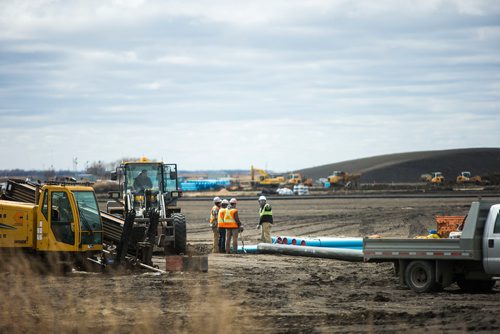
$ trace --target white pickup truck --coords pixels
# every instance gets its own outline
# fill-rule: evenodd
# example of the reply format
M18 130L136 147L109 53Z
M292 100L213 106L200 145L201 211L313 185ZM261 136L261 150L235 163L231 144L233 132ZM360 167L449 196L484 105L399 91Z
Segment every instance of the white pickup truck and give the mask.
M500 204L479 201L472 203L459 239L378 239L364 238L363 243L363 257L365 262L394 262L397 274L401 282L416 292L430 292L444 288L456 282L461 289L466 292L483 292L490 291L500 277Z

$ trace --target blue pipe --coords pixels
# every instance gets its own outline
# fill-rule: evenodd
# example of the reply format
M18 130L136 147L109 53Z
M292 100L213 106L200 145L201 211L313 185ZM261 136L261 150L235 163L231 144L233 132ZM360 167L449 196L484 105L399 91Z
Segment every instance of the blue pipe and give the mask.
M294 237L286 236L281 238L282 244L308 246L316 247L337 248L344 248L361 249L363 246L363 238L339 238L329 237L307 238L300 238ZM280 237L272 237L273 243L279 243Z
M238 246L238 253L247 253L254 254L258 252L257 249L257 245L245 245L244 249L242 245Z
M277 254L301 256L305 256L323 258L328 258L349 261L363 261L363 251L355 249L335 248L301 246L273 244L268 244L260 243L258 246L258 252L265 254Z

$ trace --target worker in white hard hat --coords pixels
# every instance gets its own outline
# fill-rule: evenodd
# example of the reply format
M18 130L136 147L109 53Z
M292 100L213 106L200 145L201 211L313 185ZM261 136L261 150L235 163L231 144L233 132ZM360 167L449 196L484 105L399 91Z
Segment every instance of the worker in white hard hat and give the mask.
M218 241L219 251L221 253L225 253L226 251L226 246L225 248L226 240L226 233L225 222L224 224L227 208L229 204L228 200L224 199L221 203L221 207L218 212L218 223L219 237Z
M219 210L221 206L222 201L219 197L215 197L213 200L214 205L213 206L210 212L210 215L209 222L213 232L213 245L212 252L215 253L219 253L219 237L218 220L218 216Z
M226 229L226 241L225 248L228 255L231 251L231 239L232 241L233 249L233 253L237 253L238 247L238 234L242 229L242 225L238 215L238 211L236 208L237 202L236 198L233 198L229 201L230 205L226 210L223 225Z
M273 224L273 215L271 205L267 201L266 196L260 196L258 200L260 208L259 209L259 214L260 218L258 223L257 228L261 228L261 242L266 243L272 243L271 234L271 228Z

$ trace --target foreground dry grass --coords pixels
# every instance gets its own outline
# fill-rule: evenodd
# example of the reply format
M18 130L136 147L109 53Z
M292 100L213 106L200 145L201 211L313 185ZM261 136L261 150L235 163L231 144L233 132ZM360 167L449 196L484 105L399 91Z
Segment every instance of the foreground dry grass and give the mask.
M0 333L137 333L160 332L191 333L195 332L212 333L240 333L240 323L236 323L234 317L240 313L239 308L217 284L189 279L189 275L177 278L147 273L99 273L73 272L65 274L60 272L42 273L33 268L33 260L24 255L11 255L2 257L0 277ZM173 300L182 299L181 307L172 307Z

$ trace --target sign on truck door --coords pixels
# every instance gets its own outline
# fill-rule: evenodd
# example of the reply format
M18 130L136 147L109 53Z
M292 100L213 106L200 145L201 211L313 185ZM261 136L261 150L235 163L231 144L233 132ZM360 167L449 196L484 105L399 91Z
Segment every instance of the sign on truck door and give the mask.
M484 259L483 262L485 270L488 274L496 275L500 275L500 217L499 213L500 209L500 205L493 205L491 208L485 224L483 250Z

